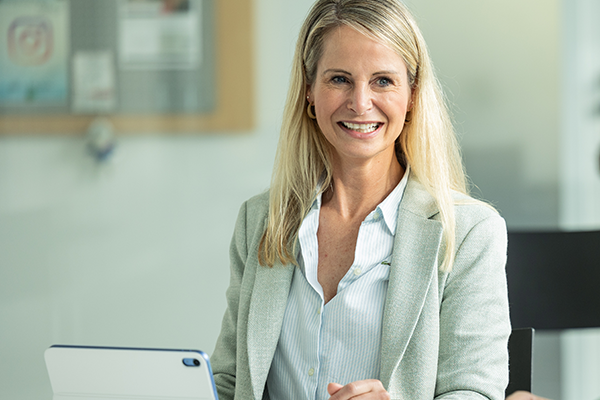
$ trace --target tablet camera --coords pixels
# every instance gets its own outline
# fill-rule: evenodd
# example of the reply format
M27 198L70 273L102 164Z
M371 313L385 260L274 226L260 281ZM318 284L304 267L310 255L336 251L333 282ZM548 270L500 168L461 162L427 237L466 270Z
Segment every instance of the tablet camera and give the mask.
M184 365L188 367L198 367L200 366L200 362L198 359L192 358L185 358L182 360Z

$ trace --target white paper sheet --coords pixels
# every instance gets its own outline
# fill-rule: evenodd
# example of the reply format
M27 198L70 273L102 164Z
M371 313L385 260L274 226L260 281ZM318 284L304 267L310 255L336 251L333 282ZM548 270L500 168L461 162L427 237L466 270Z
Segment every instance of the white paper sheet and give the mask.
M201 63L201 54L200 3L187 0L122 0L119 9L119 66L123 69L153 69L157 70L180 69L196 69Z
M73 58L73 69L72 73L73 81L73 89L72 104L73 112L80 113L102 113L109 112L115 109L116 105L115 70L112 52L106 51L85 52L81 51L76 53Z

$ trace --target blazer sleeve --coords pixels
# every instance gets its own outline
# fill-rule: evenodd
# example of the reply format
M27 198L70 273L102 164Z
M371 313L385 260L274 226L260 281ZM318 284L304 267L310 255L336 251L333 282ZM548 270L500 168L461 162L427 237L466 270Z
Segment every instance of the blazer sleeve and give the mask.
M502 400L508 381L508 359L507 342L511 331L509 315L507 287L505 268L506 260L507 238L505 222L500 216L492 213L469 227L457 228L458 241L455 262L451 272L440 277L443 293L440 306L440 336L436 398L448 400L483 399ZM460 228L467 232L461 234Z
M220 400L234 399L236 381L237 343L237 327L241 288L245 264L248 252L246 240L246 216L247 202L240 209L230 247L230 283L226 293L227 307L222 322L221 330L213 353L211 357L211 363L218 394Z

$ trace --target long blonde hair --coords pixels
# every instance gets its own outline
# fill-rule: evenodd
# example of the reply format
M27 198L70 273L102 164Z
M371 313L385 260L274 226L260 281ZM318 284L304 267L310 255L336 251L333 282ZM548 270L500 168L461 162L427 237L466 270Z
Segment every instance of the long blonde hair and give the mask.
M277 259L283 263L296 263L296 242L299 228L315 198L315 191L321 181L323 189L328 187L332 179L330 148L317 123L307 115L307 86L313 83L327 33L340 26L346 25L386 45L402 57L407 68L408 80L412 88L413 107L407 116L410 120L405 126L397 141L397 153L400 163L411 167L411 171L437 201L443 229L445 252L440 269L448 272L453 266L455 245L455 218L452 191L467 193L466 180L458 145L439 85L434 73L424 40L413 18L400 0L319 0L314 4L301 29L297 43L292 67L291 82L286 103L270 191L268 222L259 247L259 260L262 265L273 266Z

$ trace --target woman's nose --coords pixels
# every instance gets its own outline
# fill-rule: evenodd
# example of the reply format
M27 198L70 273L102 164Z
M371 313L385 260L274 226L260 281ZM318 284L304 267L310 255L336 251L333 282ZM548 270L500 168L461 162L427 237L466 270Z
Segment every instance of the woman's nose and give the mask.
M358 115L363 115L373 107L371 94L368 85L356 84L350 94L350 98L348 102L348 108L354 111Z

